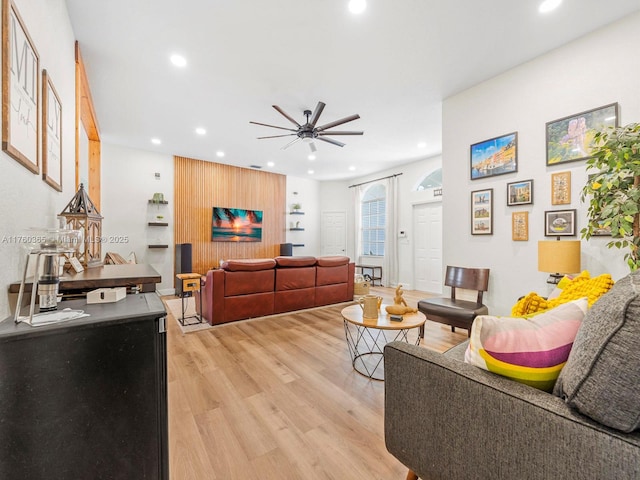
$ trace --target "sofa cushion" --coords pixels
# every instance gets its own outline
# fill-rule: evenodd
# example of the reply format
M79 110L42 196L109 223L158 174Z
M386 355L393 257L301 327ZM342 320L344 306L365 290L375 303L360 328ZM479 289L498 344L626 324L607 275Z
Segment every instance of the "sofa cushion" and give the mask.
M469 345L465 354L465 361L484 369L510 378L516 381L547 391L551 391L557 378L568 357L579 327L587 310L588 303L586 297L575 301L565 303L553 309L529 319L482 315L477 317L472 325Z
M292 290L315 287L316 273L315 267L309 266L310 267L288 268L280 268L276 269L275 291Z
M234 259L222 262L221 267L222 269L233 272L238 271L256 271L272 269L277 265L274 259Z
M301 267L314 266L316 263L316 258L312 256L280 256L275 258L276 263L278 267Z
M325 256L323 257L318 257L316 260L318 266L327 267L346 265L350 263L349 257L343 256Z
M635 272L618 281L609 292L601 297L588 312L578 333L572 350L566 365L561 373L553 393L564 398L568 404L587 416L605 425L626 432L630 432L640 427L640 272Z

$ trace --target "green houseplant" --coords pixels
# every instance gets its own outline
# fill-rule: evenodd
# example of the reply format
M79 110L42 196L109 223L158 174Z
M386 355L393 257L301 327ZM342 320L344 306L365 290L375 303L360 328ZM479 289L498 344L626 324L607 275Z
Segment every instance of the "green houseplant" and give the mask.
M589 176L587 183L583 188L581 197L583 202L589 196L588 225L581 230L582 237L588 240L592 236L610 232L612 240L606 244L608 248L629 249L624 257L632 272L640 268L640 124L632 123L622 127L606 127L595 133L591 153L592 157L587 162L587 168L598 172Z

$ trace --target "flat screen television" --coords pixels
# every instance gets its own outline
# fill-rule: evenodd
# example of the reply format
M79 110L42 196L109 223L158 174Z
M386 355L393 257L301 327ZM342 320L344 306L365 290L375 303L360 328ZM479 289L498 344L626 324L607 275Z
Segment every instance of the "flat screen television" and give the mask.
M262 239L262 226L263 212L258 210L253 210L217 207L213 207L212 220L212 241L239 242L260 242Z

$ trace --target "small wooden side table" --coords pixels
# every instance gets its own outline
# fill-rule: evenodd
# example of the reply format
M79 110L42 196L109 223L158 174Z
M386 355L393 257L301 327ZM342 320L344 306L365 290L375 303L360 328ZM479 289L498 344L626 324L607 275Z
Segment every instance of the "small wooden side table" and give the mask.
M183 273L175 275L182 283L181 306L181 317L177 320L184 326L202 323L202 315L192 315L185 317L186 308L185 305L185 298L193 296L193 292L201 292L201 275L197 273ZM197 322L186 323L186 319L191 318L197 319ZM202 314L202 293L200 296L200 311Z

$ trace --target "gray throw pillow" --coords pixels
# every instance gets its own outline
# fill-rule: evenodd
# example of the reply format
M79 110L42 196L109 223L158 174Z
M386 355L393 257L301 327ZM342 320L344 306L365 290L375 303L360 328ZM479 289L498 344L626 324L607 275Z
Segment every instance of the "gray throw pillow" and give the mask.
M559 377L554 389L554 394L563 397L568 404L587 416L607 426L626 432L630 432L640 427L640 272L635 272L616 282L612 289L595 302L584 318L573 345L569 358Z

